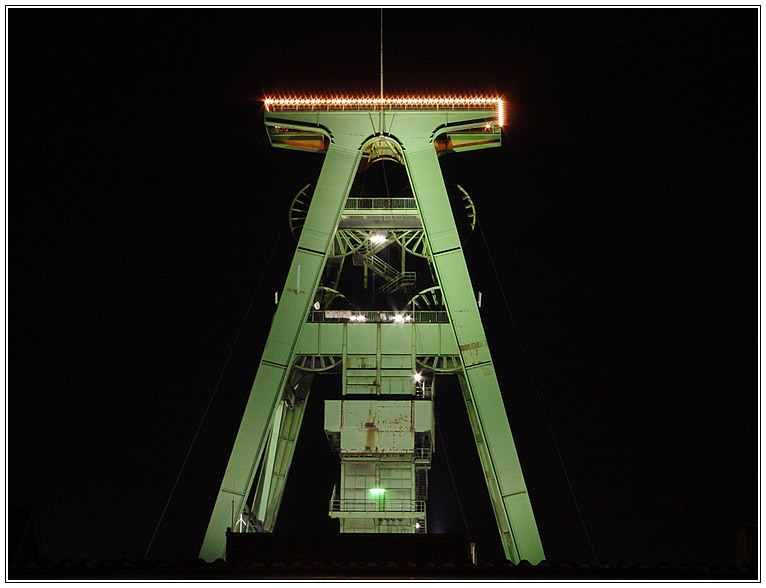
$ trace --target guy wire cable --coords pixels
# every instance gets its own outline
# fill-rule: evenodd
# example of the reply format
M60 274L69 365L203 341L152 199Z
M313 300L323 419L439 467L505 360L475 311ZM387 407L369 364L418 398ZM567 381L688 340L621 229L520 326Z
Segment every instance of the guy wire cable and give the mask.
M515 333L519 344L529 377L543 413L544 419L553 442L557 455L576 507L589 546L597 566L600 564L594 548L583 516L566 468L556 439L554 434L531 368L506 295L493 258L480 222L477 215L476 222L479 229L498 284Z
M445 442L442 434L440 425L435 413L434 414L434 419L437 431L447 464L449 474L455 494L465 527L469 537L469 541L473 542L473 538L467 521L454 478Z
M143 559L147 559L153 544L183 472L206 417L219 388L224 374L251 310L256 297L262 284L268 268L284 231L286 220L281 226L279 234L275 242L263 271L260 279L252 295L248 306L218 378L185 457L172 488L157 525L152 536Z

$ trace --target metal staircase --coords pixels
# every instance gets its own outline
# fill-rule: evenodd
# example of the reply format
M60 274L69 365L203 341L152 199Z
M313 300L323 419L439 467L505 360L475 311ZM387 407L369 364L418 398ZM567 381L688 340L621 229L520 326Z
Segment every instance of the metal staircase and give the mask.
M379 276L383 278L385 282L378 290L385 293L411 290L416 285L416 273L411 271L400 272L375 254L376 248L371 246L370 252L362 254L353 254L352 259L354 266L365 266Z
M416 482L416 496L418 500L428 500L428 483L427 470L418 468L415 472Z

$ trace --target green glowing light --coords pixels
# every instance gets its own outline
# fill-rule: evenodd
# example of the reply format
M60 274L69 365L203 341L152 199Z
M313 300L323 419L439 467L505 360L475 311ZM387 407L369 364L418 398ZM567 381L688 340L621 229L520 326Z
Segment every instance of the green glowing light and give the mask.
M385 489L379 488L373 488L368 491L371 493L377 495L381 495L385 493Z

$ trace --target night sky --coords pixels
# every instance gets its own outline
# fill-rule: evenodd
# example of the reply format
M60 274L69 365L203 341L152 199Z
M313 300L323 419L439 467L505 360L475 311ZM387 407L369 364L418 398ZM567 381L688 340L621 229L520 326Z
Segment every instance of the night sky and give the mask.
M508 101L509 117L501 148L443 157L443 174L471 193L492 258L477 230L464 247L475 289L483 292L482 315L546 553L550 562L594 561L541 407L546 411L599 562L733 565L737 538L744 525L757 523L758 492L757 269L758 233L758 10L736 9L385 10L385 93L500 94ZM275 290L281 290L295 244L285 224L293 194L319 174L322 156L270 148L263 124L262 98L270 94L378 93L379 12L375 9L173 10L8 10L8 286L7 504L37 504L45 557L54 560L142 558L242 323L242 329L149 558L196 559L269 327ZM500 558L500 544L457 384L442 378L436 408L441 430L430 481L429 530L465 533L458 497L481 560ZM327 518L327 502L340 470L322 431L322 399L339 395L339 379L316 378L276 530L280 532L337 533L337 523ZM501 293L507 296L518 338Z

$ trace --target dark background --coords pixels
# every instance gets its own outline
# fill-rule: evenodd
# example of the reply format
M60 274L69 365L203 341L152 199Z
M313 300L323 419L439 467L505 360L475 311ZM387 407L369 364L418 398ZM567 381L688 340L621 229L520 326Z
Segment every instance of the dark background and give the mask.
M386 94L501 94L510 109L502 148L443 158L443 173L471 193L503 287L501 291L479 232L465 246L475 288L483 292L482 313L547 556L552 562L594 560L520 348L520 339L600 562L733 565L737 536L757 518L758 458L757 347L758 9L385 10ZM270 149L262 121L262 98L269 95L378 93L378 10L8 10L8 504L37 504L45 557L55 560L142 558L252 298L253 303L149 557L196 558L265 339L276 291L281 289L295 243L284 228L294 192L318 176L322 156ZM461 504L481 559L500 557L499 541L459 392L444 379L436 409L443 436L432 471L429 529L438 532L464 532ZM339 469L322 432L322 398L337 394L337 381L317 378L277 526L281 531L332 533L338 528L327 516L327 502ZM501 293L507 296L520 337L516 336Z

